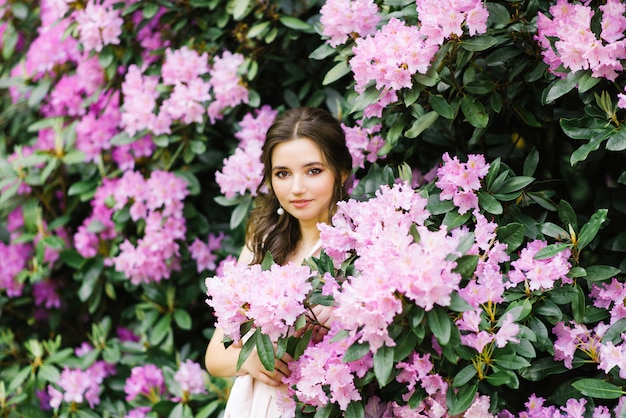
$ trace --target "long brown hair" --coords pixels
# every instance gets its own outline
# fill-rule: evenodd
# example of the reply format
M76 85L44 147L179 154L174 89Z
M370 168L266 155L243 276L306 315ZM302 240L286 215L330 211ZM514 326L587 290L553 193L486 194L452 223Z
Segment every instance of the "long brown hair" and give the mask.
M299 107L287 111L276 119L272 126L268 129L262 151L261 159L264 165L264 176L257 191L258 195L256 199L247 224L246 241L253 254L252 264L260 264L268 251L276 263L284 264L289 253L293 251L301 237L298 220L286 213L280 217L276 211L280 206L271 186L272 164L271 158L274 147L280 143L303 138L310 139L318 145L325 162L334 175L333 197L329 209L329 219L334 212L337 202L346 198L346 192L342 179L351 173L352 159L345 141L345 134L339 122L328 112L322 109L310 107Z

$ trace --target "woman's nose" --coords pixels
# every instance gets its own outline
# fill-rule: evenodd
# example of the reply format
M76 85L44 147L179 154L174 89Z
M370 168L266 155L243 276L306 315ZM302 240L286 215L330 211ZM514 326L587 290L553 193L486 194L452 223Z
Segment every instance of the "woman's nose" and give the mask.
M302 194L306 190L305 179L301 176L294 176L293 178L292 189L292 193L297 195L298 194Z

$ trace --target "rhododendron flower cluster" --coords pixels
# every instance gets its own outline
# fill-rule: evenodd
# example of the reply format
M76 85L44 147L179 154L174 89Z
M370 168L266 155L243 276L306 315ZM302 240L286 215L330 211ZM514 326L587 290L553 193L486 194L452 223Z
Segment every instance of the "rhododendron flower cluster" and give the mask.
M105 0L101 2L98 0L89 0L84 9L75 12L74 18L78 26L79 39L86 51L95 51L100 52L105 45L112 44L119 44L122 31L123 20L120 14L120 9L113 8L113 2L109 0Z
M549 290L553 288L557 280L561 280L562 283L572 283L571 279L567 277L567 274L572 267L568 260L571 254L571 250L567 248L549 259L534 259L537 252L547 246L546 241L536 240L531 242L521 251L519 259L511 263L512 268L508 275L509 282L506 286L514 286L523 282L527 284L529 291L542 290Z
M197 363L189 359L185 360L187 361L182 362L174 375L174 379L180 386L183 392L189 395L205 393L206 392L205 379L207 375L203 368Z
M334 47L344 43L351 38L364 37L375 32L377 26L380 20L379 9L374 0L329 0L324 3L320 10L322 29L322 34L328 38L327 42Z
M205 270L215 270L218 264L216 264L218 256L215 251L221 248L221 244L225 234L222 231L219 235L209 234L207 244L198 238L195 239L189 247L191 257L196 261L198 274Z
M114 367L102 361L95 361L87 370L75 369L65 367L61 373L58 381L56 385L49 384L47 388L49 399L49 406L57 411L63 402L70 404L74 403L79 404L87 402L91 408L100 403L100 395L104 379L115 372ZM78 352L79 356L86 351L90 351L90 347Z
M220 186L220 190L228 199L238 195L243 195L249 192L252 196L256 196L258 187L263 177L263 165L261 161L262 145L265 139L265 134L275 119L277 112L268 106L264 106L254 112L246 114L240 123L240 130L234 135L241 141L233 154L224 160L222 171L216 171L215 176L216 183Z
M290 389L290 394L300 401L308 405L323 407L330 402L337 403L341 410L345 411L349 403L361 399L361 395L355 386L354 381L355 377L363 377L373 363L371 354L352 362L346 362L342 360L349 346L354 342L354 338L342 338L335 342L335 337L340 328L337 326L328 334L317 344L308 348L298 360L289 364L292 374L283 381ZM292 403L290 411L289 406L285 407L285 416L292 416L295 409L295 403Z
M273 264L270 270L262 270L260 265L240 265L233 261L223 266L223 275L206 278L207 302L214 310L218 318L216 325L223 329L226 336L237 342L243 337L240 333L240 326L245 322L252 320L255 327L259 328L274 341L286 335L300 316L307 313L306 298L313 287L309 280L313 274L308 266L290 264L283 266Z
M353 163L353 167L365 168L365 161L372 163L379 158L383 158L385 155L378 155L379 150L384 146L384 140L379 134L382 125L378 124L367 128L359 125L353 127L349 127L344 124L341 124L346 136L346 144L352 157Z
M542 48L542 54L551 71L563 78L566 74L560 67L564 67L572 72L583 70L591 70L593 77L604 78L613 81L623 69L621 61L626 59L626 40L623 35L626 30L626 5L619 0L607 0L605 4L599 6L601 33L597 34L592 31L592 20L595 16L590 5L577 3L571 3L567 0L558 0L556 4L550 7L551 18L539 12L537 23L538 32L535 38Z
M121 178L104 181L92 200L92 215L85 220L74 237L76 250L85 257L93 257L99 252L101 242L112 241L116 236L113 214L128 205L130 217L135 222L145 220L144 234L135 244L126 239L119 246L120 253L107 259L108 263L114 265L115 269L126 274L133 284L156 282L169 277L171 271L179 267L179 245L177 241L184 239L186 230L185 219L182 212L184 199L189 194L186 181L169 172L153 171L147 180L141 174L128 170Z
M364 92L371 80L382 94L377 103L366 108L364 115L380 117L384 107L397 100L397 91L411 87L413 83L412 76L418 73L426 73L435 54L446 39L453 36L460 37L466 26L470 36L485 33L488 14L486 7L481 0L447 1L436 2L417 0L417 10L420 21L418 26L412 26L394 17L372 35L357 38L350 64L355 80L355 90L359 93ZM331 31L331 36L336 33Z
M481 179L485 177L489 169L489 165L485 163L484 156L479 154L469 156L467 162L462 164L456 156L451 158L447 152L442 156L443 164L437 171L437 175L438 179L435 184L441 189L440 199L445 200L452 200L455 205L461 214L465 213L469 210L478 210L478 197L476 193L481 187Z
M247 88L244 84L238 70L240 66L244 64L244 56L238 53L233 53L226 51L220 56L216 56L210 72L211 77L209 81L213 95L213 100L209 105L207 109L207 113L211 122L222 119L222 113L225 109L239 105L248 103L249 97Z
M166 388L162 370L153 364L147 364L143 366L137 366L132 368L130 377L125 381L124 390L126 394L126 400L131 401L140 396L144 396L152 400L158 399L166 392Z

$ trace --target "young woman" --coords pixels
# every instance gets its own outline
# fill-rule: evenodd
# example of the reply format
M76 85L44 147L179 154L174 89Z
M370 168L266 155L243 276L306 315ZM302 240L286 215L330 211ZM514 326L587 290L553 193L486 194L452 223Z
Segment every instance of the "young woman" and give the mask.
M345 143L345 135L338 121L330 114L322 109L304 107L290 110L281 115L268 130L261 157L264 165L264 177L247 226L245 246L239 258L239 263L260 264L268 250L277 264L302 263L305 258L318 254L320 250L318 223L329 223L335 210L336 203L346 197L344 184L352 168L352 159ZM282 377L290 374L288 363L293 359L288 355L275 359L275 369L272 373L265 369L254 350L238 371L236 366L241 346L232 345L225 349L223 343L223 331L217 328L207 348L205 359L207 369L213 376L220 377L238 376L232 389L225 413L225 418L279 418L281 413L276 401L280 395L278 391L286 390L281 381ZM322 323L328 318L328 314L320 311L318 318ZM267 193L261 193L264 185L267 189Z

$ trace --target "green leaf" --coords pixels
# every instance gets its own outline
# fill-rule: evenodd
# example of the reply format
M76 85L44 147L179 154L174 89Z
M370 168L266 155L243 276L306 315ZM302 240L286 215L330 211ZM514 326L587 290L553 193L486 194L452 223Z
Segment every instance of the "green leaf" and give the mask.
M345 61L340 61L332 68L331 68L325 76L322 82L322 85L326 86L342 78L349 73L350 73L351 69Z
M530 362L524 358L520 356L511 354L512 355L507 355L495 356L493 359L496 365L499 367L511 370L519 370L530 366Z
M238 203L238 204L235 208L231 214L230 224L230 228L234 230L241 224L243 223L247 215L252 204L252 198L250 195L246 195L242 201Z
M585 270L587 274L583 277L590 282L594 282L603 281L614 277L621 273L620 269L612 266L604 265L591 265L593 266L586 267Z
M39 106L41 102L46 96L51 86L51 80L47 78L43 78L39 83L32 91L28 99L28 106L32 108Z
M525 187L532 183L536 179L533 177L521 176L517 176L508 179L504 182L496 190L495 188L491 191L494 193L498 193L503 194L508 193L517 192L521 190Z
M549 375L565 373L569 370L560 362L555 361L552 357L544 357L532 362L530 367L520 370L520 377L521 377L530 381L540 381L544 379Z
M184 330L190 330L192 326L192 319L190 315L186 310L182 309L174 309L174 320L178 327Z
M343 362L347 363L358 360L362 358L370 352L370 348L368 343L354 343L347 349L345 355L344 353Z
M254 349L256 345L256 337L257 336L253 335L245 341L239 354L236 369L239 370L243 364L247 359ZM260 330L258 327L255 331L255 334L260 334Z
M280 16L279 21L285 26L292 29L308 33L314 33L313 27L309 24L295 17L289 16Z
M571 244L563 243L557 243L555 244L551 244L541 249L535 254L534 259L537 260L541 260L551 258L555 256L566 249L571 247Z
M495 197L483 190L478 191L478 198L480 207L486 211L490 213L495 215L499 215L503 213L503 208L501 204Z
M428 102L435 112L447 119L454 120L454 111L446 99L442 95L438 94L431 94L428 98Z
M446 401L449 410L448 412L450 416L458 415L469 408L473 401L477 393L478 385L476 384L462 386L458 391L453 387L449 387L447 392Z
M612 324L602 337L602 342L605 344L611 342L615 344L622 342L622 335L626 329L626 318L622 318Z
M610 383L602 380L590 378L584 378L572 383L572 386L582 393L585 396L602 399L617 399L626 393L621 388Z
M452 387L456 388L464 385L470 381L473 377L477 375L477 371L473 364L469 364L462 369L456 374L452 383Z
M481 95L489 93L495 90L496 86L496 83L490 80L473 80L465 85L465 89L469 92L473 94Z
M453 270L454 272L459 274L466 279L471 277L475 271L478 264L479 259L479 255L464 255L456 260L457 265Z
M270 21L263 21L255 24L248 30L247 35L248 38L254 38L259 37L264 35L270 25Z
M251 0L234 0L234 5L232 15L234 20L241 20L247 14Z
M606 145L606 149L612 151L622 151L626 149L626 129L624 129L622 124L622 126L620 129L616 129L613 134L609 137Z
M497 38L490 36L485 35L481 35L481 36L464 39L459 43L462 48L468 51L483 51L489 48L498 44Z
M570 73L564 78L558 79L549 85L544 92L544 96L543 103L548 104L570 92L571 90L575 88L577 84L584 74L584 71L578 71L574 73Z
M256 342L257 352L262 363L266 370L270 371L274 371L275 361L275 354L274 347L270 338L268 335L261 332L256 332Z
M309 56L310 59L317 60L321 60L326 58L336 53L338 51L327 43L323 43L323 44L316 48Z
M521 245L524 240L524 236L525 230L523 224L515 222L508 224L504 226L498 226L496 230L497 237L499 241L507 245L507 250L510 254L517 249Z
M608 209L599 209L593 214L587 223L582 226L579 235L578 233L577 247L579 251L586 247L595 237L600 229L602 225L607 219Z
M523 175L525 176L532 177L538 165L539 161L539 153L537 148L533 147L526 157L524 161L523 170Z
M394 368L394 348L383 345L378 349L374 355L374 372L379 385L381 388L387 385L391 381Z
M569 233L559 226L550 222L546 222L539 225L539 229L541 233L547 236L560 240L569 239L570 237Z
M576 215L571 205L565 200L560 200L558 206L558 211L559 217L563 224L569 229L570 224L575 231L578 231L578 226L577 219Z
M48 382L57 383L60 377L60 373L57 368L49 364L43 364L39 369L37 373L38 377L43 380Z
M451 321L445 309L437 305L435 305L432 310L426 313L427 323L438 342L442 346L447 345L450 339L451 333Z
M468 122L473 126L477 128L487 128L489 120L489 115L485 111L484 107L481 102L477 101L471 96L464 96L461 101L461 109Z
M155 346L159 345L168 334L171 330L172 314L167 314L160 318L157 322L151 331L149 339L150 343Z
M405 133L405 137L410 138L415 138L418 136L428 128L438 119L439 115L436 111L432 111L420 116L418 119L414 121L411 127Z
M365 418L365 413L364 408L361 402L357 401L354 401L349 404L348 405L344 414L344 418Z

